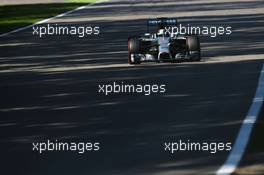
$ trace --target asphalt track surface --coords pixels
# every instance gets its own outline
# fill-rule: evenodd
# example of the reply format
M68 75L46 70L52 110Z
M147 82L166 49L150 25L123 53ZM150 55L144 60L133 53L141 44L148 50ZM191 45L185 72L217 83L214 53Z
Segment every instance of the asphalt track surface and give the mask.
M1 118L0 124L1 146L1 174L32 175L62 174L95 175L143 175L200 174L214 174L227 158L229 152L220 152L216 154L205 152L178 152L172 155L164 151L163 143L183 140L217 142L234 142L242 122L249 108L257 86L259 74L263 64L264 53L263 32L264 1L235 0L215 1L174 1L170 0L160 1L117 1L113 0L91 6L50 22L68 25L98 25L102 28L100 37L81 38L70 36L53 36L41 38L32 35L31 29L16 33L0 38L0 92ZM233 29L232 35L213 38L201 37L203 59L200 63L186 62L175 64L166 63L160 64L144 64L137 66L127 65L127 39L130 35L144 32L147 18L158 16L179 16L179 21L196 25L230 25ZM40 155L32 150L32 142L45 141L45 139L56 139L64 141L97 141L101 143L101 152L80 154L70 152L49 152ZM137 84L166 84L167 93L149 96L130 94L119 94L107 96L97 93L99 84L112 83L113 81Z

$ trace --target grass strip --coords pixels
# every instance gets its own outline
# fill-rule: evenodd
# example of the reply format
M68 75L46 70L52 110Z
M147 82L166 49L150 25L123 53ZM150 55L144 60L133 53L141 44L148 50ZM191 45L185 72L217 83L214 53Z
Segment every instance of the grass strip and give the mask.
M30 4L8 5L4 5L0 6L0 34L8 32L18 28L33 24L44 19L46 19L76 8L83 5L91 3L97 1L95 0L65 0L68 2L63 3L59 3L37 4Z

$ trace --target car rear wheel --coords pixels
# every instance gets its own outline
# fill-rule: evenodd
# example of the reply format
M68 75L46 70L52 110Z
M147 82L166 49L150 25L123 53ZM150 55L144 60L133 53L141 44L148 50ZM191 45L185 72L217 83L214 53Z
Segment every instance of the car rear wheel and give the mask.
M199 38L196 36L187 36L186 41L187 47L190 54L194 53L195 56L192 58L190 59L194 61L199 61L201 60L201 56L200 45Z
M128 41L128 63L131 64L140 64L140 60L138 57L136 60L132 60L131 55L134 54L139 54L140 52L140 41L139 39L135 37L136 38L130 38ZM134 59L136 58L135 56Z

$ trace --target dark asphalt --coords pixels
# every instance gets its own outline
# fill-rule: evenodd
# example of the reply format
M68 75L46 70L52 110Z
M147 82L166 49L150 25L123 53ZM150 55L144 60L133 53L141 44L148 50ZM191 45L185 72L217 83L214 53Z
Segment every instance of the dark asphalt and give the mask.
M90 37L80 39L74 36L49 36L41 39L31 35L31 29L0 38L0 117L0 132L1 138L0 149L1 174L10 175L124 175L185 175L189 174L198 175L213 174L224 162L229 152L221 152L214 154L207 152L178 152L172 155L164 151L163 143L181 140L190 140L196 142L233 142L238 132L241 123L249 108L257 86L259 73L264 60L258 58L264 55L263 46L263 20L264 14L257 14L257 9L263 7L261 1L230 1L228 5L223 3L188 1L188 4L178 4L172 0L160 1L111 1L92 6L51 22L68 25L98 25L102 28L100 37ZM232 35L215 38L201 37L204 61L197 63L186 62L174 64L167 63L161 64L152 63L135 66L127 66L127 39L129 35L145 32L146 19L151 13L155 14L177 16L177 12L181 13L179 19L186 23L201 25L205 23L211 25L231 25L235 30ZM51 152L40 154L32 151L32 142L45 141L47 139L64 141L101 142L101 150L97 152L90 152L81 155L73 152ZM118 94L107 96L98 93L98 84L113 83L113 81L131 84L166 84L167 93L148 96L140 94ZM220 10L230 10L233 14L217 15ZM243 10L252 9L252 13L243 14ZM235 14L236 10L241 10L241 14ZM187 16L191 10L194 16ZM158 6L159 2L163 7Z

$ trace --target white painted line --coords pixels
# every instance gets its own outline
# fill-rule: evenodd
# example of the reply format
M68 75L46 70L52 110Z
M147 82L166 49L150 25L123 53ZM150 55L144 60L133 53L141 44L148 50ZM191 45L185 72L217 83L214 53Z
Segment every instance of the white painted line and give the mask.
M253 127L256 121L260 111L263 104L264 94L264 63L261 71L257 88L254 99L253 98L252 103L246 117L243 122L242 127L241 127L232 150L223 166L216 172L216 175L229 175L234 172L240 161L244 153L248 143Z
M45 23L53 19L62 17L74 12L79 10L83 9L88 6L92 6L92 5L100 3L110 1L108 0L100 0L98 1L97 1L93 3L91 3L87 5L81 6L77 8L66 12L50 18L46 19L43 20L35 23L34 24L19 28L9 32L2 34L0 34L0 37L2 37L15 33L25 30L32 27L36 25Z

